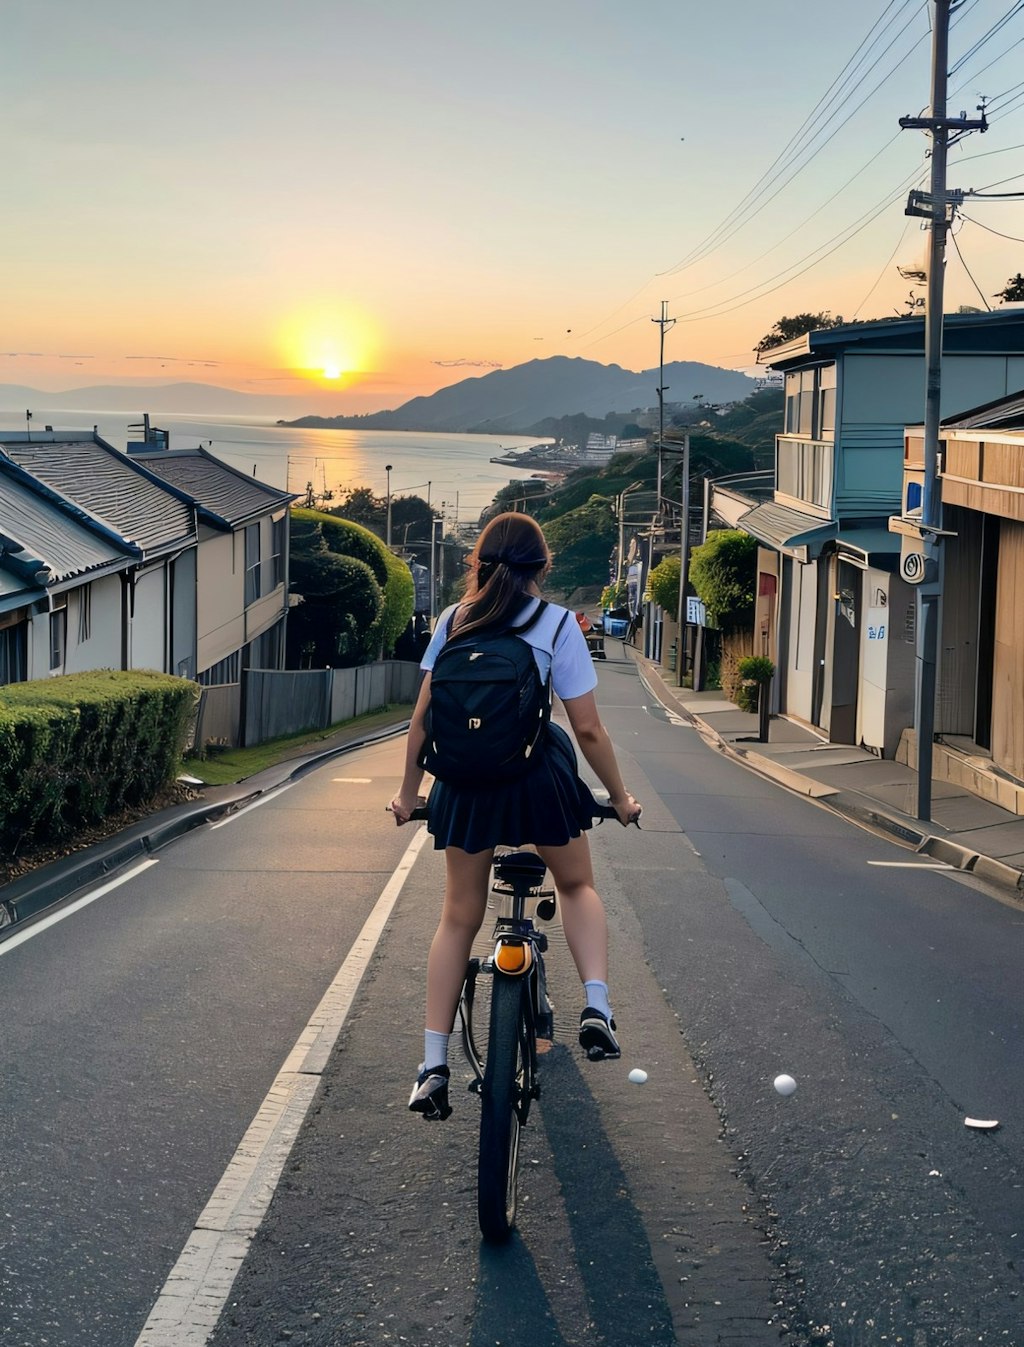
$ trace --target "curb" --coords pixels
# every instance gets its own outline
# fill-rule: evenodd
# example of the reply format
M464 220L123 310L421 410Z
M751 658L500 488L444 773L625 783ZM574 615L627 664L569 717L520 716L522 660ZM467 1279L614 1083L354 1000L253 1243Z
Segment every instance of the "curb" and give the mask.
M710 723L693 710L676 701L657 668L645 659L645 670L657 678L662 690L697 728L707 742L735 761L797 794L812 799L836 813L888 836L901 844L1020 896L1024 895L1024 871L938 835L924 832L911 820L896 816L865 802L864 798L826 785L758 753L741 748L723 737Z
M197 827L237 811L289 781L300 779L318 766L338 756L406 732L409 724L407 719L385 729L352 740L332 748L280 763L238 783L236 789L214 801L200 801L172 807L128 828L122 832L31 873L0 890L0 922L5 912L10 922L0 928L0 943L24 922L65 901L82 888L108 876L142 856L150 855Z

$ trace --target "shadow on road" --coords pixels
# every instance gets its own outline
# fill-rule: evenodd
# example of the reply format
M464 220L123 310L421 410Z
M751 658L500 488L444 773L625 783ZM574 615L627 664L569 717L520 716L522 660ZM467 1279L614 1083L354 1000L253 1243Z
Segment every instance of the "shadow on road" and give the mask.
M623 1171L601 1124L599 1112L571 1050L559 1044L544 1057L542 1080L544 1096L530 1119L546 1132L572 1240L564 1255L567 1269L575 1268L588 1307L588 1322L569 1325L551 1304L528 1249L529 1238L517 1233L505 1247L480 1246L480 1265L472 1347L590 1347L594 1344L674 1343L672 1319L652 1257L648 1237L629 1192ZM587 1064L586 1071L608 1069L602 1064Z

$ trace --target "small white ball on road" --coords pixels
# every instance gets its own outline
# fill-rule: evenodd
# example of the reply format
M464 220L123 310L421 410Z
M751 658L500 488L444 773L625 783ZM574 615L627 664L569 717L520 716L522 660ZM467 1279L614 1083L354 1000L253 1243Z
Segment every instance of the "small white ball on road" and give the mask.
M648 1078L648 1073L644 1070L640 1068L635 1068L629 1071L628 1077L629 1081L636 1084L642 1084L646 1082Z
M790 1096L797 1090L797 1084L794 1078L787 1074L781 1074L774 1079L774 1088L781 1096Z

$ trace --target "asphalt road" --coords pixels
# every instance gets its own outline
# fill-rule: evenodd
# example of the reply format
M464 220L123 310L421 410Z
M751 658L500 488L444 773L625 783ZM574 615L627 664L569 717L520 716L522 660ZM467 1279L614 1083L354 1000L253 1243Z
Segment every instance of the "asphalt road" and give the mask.
M520 1235L503 1251L482 1247L474 1226L475 1100L454 1088L455 1116L439 1127L410 1118L403 1105L419 1058L423 969L441 886L442 860L426 847L414 859L330 1060L308 1089L312 1104L219 1319L214 1347L276 1343L581 1344L768 1342L907 1343L914 1347L1019 1342L1018 1232L1022 1231L1020 1011L1023 914L954 872L906 869L914 857L733 764L652 699L629 663L599 665L603 712L645 811L643 833L603 825L593 836L597 870L611 918L614 998L626 1048L622 1063L587 1064L571 1042L579 999L568 953L553 931L550 972L563 1035L545 1061L544 1097L525 1141ZM165 849L150 868L0 958L4 1119L0 1342L26 1347L131 1347L292 1049L410 843L382 811L401 770L397 740L337 759L220 828L200 830ZM997 1132L968 1131L964 1114L1000 1119ZM780 1070L799 1081L789 1100L771 1089ZM626 1083L633 1064L651 1073L644 1087Z

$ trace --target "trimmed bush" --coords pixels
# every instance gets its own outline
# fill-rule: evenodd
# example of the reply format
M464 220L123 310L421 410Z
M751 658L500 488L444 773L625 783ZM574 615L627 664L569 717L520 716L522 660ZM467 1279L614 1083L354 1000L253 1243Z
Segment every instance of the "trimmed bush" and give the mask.
M12 855L27 841L61 840L122 810L150 802L175 776L184 748L199 689L192 682L153 672L103 670L0 687L0 844Z
M652 570L649 577L649 587L652 598L674 621L677 617L681 576L681 558L676 555L670 555L663 558Z
M749 618L754 606L755 598L757 541L751 535L739 530L717 530L709 533L706 542L692 549L689 576L695 592L706 606L708 613L724 630L742 626Z
M387 655L393 651L395 643L408 626L414 610L414 585L409 567L389 550L375 533L361 525L325 512L301 508L292 510L292 590L303 594L298 558L318 553L356 560L369 569L383 597L370 611L366 601L366 587L361 574L351 572L356 588L349 604L345 595L339 593L334 600L343 608L332 625L345 633L339 663L352 665L368 656L374 658L382 651ZM325 602L327 596L321 593L316 596L317 603ZM338 659L317 660L338 665ZM299 609L288 618L291 626Z

